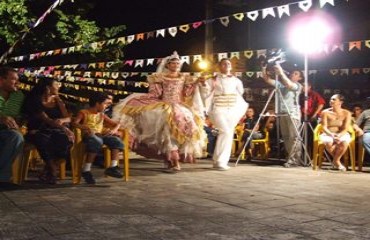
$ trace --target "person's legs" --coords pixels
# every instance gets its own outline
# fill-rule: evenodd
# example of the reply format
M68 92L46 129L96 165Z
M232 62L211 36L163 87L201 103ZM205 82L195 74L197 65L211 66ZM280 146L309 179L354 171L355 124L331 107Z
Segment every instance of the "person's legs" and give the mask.
M341 157L343 156L346 151L348 147L349 146L347 142L341 142L337 144L335 144L336 146L332 156L333 156L333 164L335 168L341 169L343 167L340 161Z
M23 146L24 140L22 134L16 130L6 129L2 130L0 130L0 143L1 141L0 148L0 181L3 182L9 182L12 174L12 164L17 155L21 150Z
M103 143L106 144L111 151L111 166L105 170L105 174L112 177L118 178L122 178L123 176L122 171L120 170L118 166L119 158L119 152L124 149L123 148L124 146L122 140L116 136L105 136L101 139L103 139Z
M230 125L227 118L228 118L227 114L221 112L214 115L213 117L213 121L215 126L219 131L217 138L216 144L213 157L214 165L216 167L226 168L230 158L232 146L234 130L234 126L230 126Z
M96 157L97 153L102 149L103 142L102 138L96 135L88 135L90 136L85 136L83 139L84 144L85 144L87 155L85 163L82 170L82 176L87 184L95 184L96 182L91 172L91 166Z
M284 145L288 155L287 162L289 164L300 165L302 160L302 144L300 140L300 136L298 135L297 131L300 127L300 120L294 119L292 119L288 116L282 116L280 119L280 128L282 136L284 141Z
M370 153L370 132L365 132L362 139L363 143L362 141L363 146L368 153L369 155Z

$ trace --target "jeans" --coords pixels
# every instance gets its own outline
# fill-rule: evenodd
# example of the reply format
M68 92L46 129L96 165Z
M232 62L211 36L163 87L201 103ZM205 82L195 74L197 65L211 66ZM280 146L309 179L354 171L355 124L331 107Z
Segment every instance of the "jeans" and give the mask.
M12 173L12 164L18 153L22 150L24 141L22 134L19 131L11 129L3 129L1 130L0 131L0 181L9 181L11 177Z
M362 141L363 146L369 155L370 153L370 132L365 132L362 138L363 143Z
M122 150L124 146L122 141L119 137L108 135L110 136L105 136L89 135L91 136L86 136L83 138L83 142L84 142L86 147L86 151L90 153L98 153L102 148L103 144L107 145L109 149L117 149Z

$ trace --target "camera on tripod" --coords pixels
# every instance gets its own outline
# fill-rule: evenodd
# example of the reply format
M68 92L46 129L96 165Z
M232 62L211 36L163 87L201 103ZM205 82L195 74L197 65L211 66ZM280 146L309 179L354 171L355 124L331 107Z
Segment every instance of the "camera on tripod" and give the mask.
M267 65L267 67L272 67L278 63L282 63L286 61L286 53L280 49L275 49L271 50L268 50L267 52L265 61Z

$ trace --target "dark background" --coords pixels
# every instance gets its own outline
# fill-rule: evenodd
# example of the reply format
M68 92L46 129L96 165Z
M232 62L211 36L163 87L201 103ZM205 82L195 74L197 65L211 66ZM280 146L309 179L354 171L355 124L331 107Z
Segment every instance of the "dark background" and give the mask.
M212 0L139 0L135 1L103 0L93 0L95 6L87 17L93 20L101 27L107 27L125 24L127 29L124 35L137 34L204 20L216 19L213 23L209 23L213 29L211 41L213 45L213 53L276 48L283 48L287 53L287 60L284 67L290 70L296 67L303 70L303 56L290 48L288 41L288 25L296 15L304 13L296 4L290 5L291 16L261 18L261 14L255 22L245 18L241 21L235 20L231 15L235 13L245 12L297 2L293 0ZM336 51L326 55L309 59L309 69L323 70L322 72L309 77L314 83L314 87L328 98L335 92L340 92L349 97L351 103L360 102L366 97L370 95L370 74L346 75L332 75L328 73L329 69L354 68L370 68L370 49L363 47L361 51L355 50L349 52L347 44L344 52ZM124 48L124 59L140 59L164 57L176 50L182 55L205 54L205 23L197 29L192 29L185 33L179 32L174 38L167 33L165 38L159 37L141 41L135 41ZM319 0L312 0L314 6L309 10L317 9L331 15L341 27L341 32L336 39L337 43L370 39L370 0L335 0L335 7L328 4L323 8L319 8ZM81 59L78 55L65 57L59 56L42 58L40 61L24 62L22 67L80 63ZM256 96L253 100L256 105L262 105L266 99L260 94L267 87L261 79L251 78L242 78L245 87L252 88ZM259 67L256 59L247 60L242 57L240 61L233 61L237 71L258 71ZM223 26L217 18L230 15L230 22L228 27ZM123 71L153 71L156 67L139 69L126 67ZM184 69L186 71L199 71L193 65ZM361 94L353 94L357 88ZM112 59L99 59L99 61L109 61ZM206 15L207 9L210 15L207 19ZM132 79L138 81L145 81L145 79ZM30 49L30 53L37 52ZM135 87L128 90L135 91ZM125 96L116 96L120 98Z

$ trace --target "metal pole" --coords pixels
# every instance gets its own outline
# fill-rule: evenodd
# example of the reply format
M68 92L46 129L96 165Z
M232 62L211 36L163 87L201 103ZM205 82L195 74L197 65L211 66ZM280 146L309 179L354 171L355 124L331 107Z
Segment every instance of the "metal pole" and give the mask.
M284 100L280 99L281 95L280 90L278 90L278 83L279 79L277 74L275 74L275 93L276 91L275 98L275 112L276 118L275 122L276 126L277 150L277 156L280 161L281 157L281 148L280 143L281 145L280 136L280 121L281 111L280 113L281 105L281 101L283 101Z
M309 149L307 148L308 144L308 117L307 113L308 107L308 92L307 88L308 84L308 55L305 51L304 56L304 86L305 84L304 93L304 121L303 125L304 143L305 149ZM307 167L309 161L308 158L308 154L304 154L304 163Z

